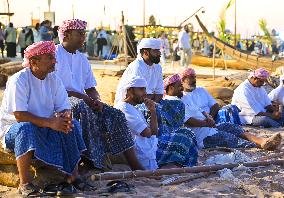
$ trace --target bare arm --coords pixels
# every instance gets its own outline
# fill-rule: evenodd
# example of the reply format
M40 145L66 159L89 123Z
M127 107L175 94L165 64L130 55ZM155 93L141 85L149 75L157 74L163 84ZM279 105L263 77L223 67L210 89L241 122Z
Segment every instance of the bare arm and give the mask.
M192 117L188 119L185 123L186 126L193 127L207 127L208 125L207 126L207 121L205 120L200 120Z
M209 114L214 118L215 118L217 114L220 109L220 107L218 103L215 103L210 109L210 113Z
M158 125L156 112L155 105L154 101L153 101L149 99L145 99L145 102L144 102L146 106L150 111L151 117L150 124L150 128L146 128L142 131L141 136L145 137L149 137L148 138L152 136L153 135L157 135L158 133Z

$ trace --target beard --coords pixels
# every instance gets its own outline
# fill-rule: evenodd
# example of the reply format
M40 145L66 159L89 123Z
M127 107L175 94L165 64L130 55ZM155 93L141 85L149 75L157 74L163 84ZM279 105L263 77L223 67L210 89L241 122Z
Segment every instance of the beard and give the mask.
M149 58L152 63L157 64L160 62L160 56L156 56L156 57L150 54Z

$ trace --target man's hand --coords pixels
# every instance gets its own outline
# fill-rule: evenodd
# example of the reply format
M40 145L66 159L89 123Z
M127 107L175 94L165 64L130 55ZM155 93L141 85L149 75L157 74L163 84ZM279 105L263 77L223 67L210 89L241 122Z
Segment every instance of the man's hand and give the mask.
M276 120L282 119L281 118L281 113L278 111L274 111L272 114L272 118Z
M91 108L96 111L98 111L102 112L103 107L103 103L98 99L94 100L88 96L86 95L83 100L84 100L85 103Z
M67 118L61 117L53 117L49 119L50 127L51 129L62 132L67 134L71 131L73 126L72 124L72 120L71 116L69 117L65 117Z
M144 103L147 108L148 108L151 113L154 112L156 112L155 103L153 100L146 98L145 97Z
M216 126L214 119L213 119L210 117L209 116L206 120L207 124L208 127L215 128Z

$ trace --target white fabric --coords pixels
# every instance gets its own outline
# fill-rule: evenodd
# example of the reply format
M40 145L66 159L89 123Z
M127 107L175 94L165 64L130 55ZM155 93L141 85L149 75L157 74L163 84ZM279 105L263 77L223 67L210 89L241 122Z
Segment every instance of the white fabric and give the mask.
M123 100L124 95L123 91L125 88L123 87L128 80L128 79L133 77L134 76L138 76L142 77L146 80L147 84L146 89L147 94L163 94L164 92L163 80L162 67L158 64L154 64L151 66L147 65L144 61L142 57L139 57L130 64L129 65L124 72L121 78L116 91L115 99L115 103L117 103Z
M130 78L123 82L125 83L122 87L122 99L125 99L126 98L127 90L132 87L145 87L147 86L147 82L146 81L143 77L138 76L134 76Z
M59 112L65 109L71 109L68 99L67 93L60 79L53 73L48 74L44 80L41 80L35 77L31 72L30 68L25 68L10 77L7 83L3 98L2 103L0 110L0 137L4 137L5 134L9 129L11 125L17 122L12 112L19 111L26 111L40 117L51 117L55 112Z
M283 74L281 77L280 75L280 85L276 88L271 91L268 95L268 96L270 99L272 101L280 103L282 105L284 105L284 88L283 84L284 76Z
M166 100L181 100L185 105L185 114L184 123L189 120L187 119L193 118L203 120L205 119L205 117L201 111L197 106L192 104L190 100L185 100L185 98L183 96L181 99L176 96L173 96L165 95L163 99ZM216 128L204 127L190 127L190 128L195 134L198 148L200 149L204 148L203 140L207 137L211 136L219 132L217 130Z
M140 50L144 48L156 49L160 49L162 44L160 40L161 39L149 38L143 38L139 43L137 47L137 52L138 56L140 54Z
M138 158L139 161L142 166L147 170L154 170L158 169L158 165L156 160L154 159L149 159L151 160L147 159L142 159Z
M241 111L239 114L242 124L251 124L254 117L256 115L261 112L266 112L265 106L271 105L271 101L268 96L268 95L263 87L255 87L250 83L248 79L247 79L238 86L235 90L232 99L232 104L237 106Z
M178 36L178 40L179 48L188 49L192 48L191 47L190 42L190 37L188 33L184 30L183 30L179 32Z
M156 159L156 155L158 139L157 139L156 135L153 135L149 138L140 136L141 132L148 127L148 125L142 113L132 105L128 103L124 102L121 102L117 104L116 103L115 108L120 109L125 115L127 122L129 128L133 136L135 142L135 146L137 157L138 159L147 160L154 160Z
M77 52L73 54L66 51L61 44L60 44L56 46L56 58L57 62L55 66L56 73L61 79L67 91L73 91L81 94L85 93L85 90L96 86L97 84L93 74L92 71L91 67L85 55L84 55L78 51Z
M210 113L210 109L213 105L217 103L215 99L211 96L205 88L201 87L197 87L191 92L183 92L184 101L185 100L190 100L192 103L193 104L200 108L202 112L205 111L206 113Z
M185 106L185 112L186 116L184 122L185 122L190 118L194 118L200 120L205 120L206 118L202 113L203 111L190 100L189 100L187 96L184 96L180 99L184 102ZM217 130L216 128L204 127L190 127L191 130L195 132L198 148L200 149L204 148L203 140L207 137L209 137L219 132Z

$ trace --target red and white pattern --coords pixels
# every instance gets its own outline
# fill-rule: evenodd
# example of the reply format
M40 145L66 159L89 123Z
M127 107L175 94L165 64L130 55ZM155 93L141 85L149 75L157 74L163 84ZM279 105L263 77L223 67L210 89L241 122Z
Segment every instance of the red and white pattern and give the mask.
M87 22L84 21L79 19L70 19L72 20L67 20L63 21L63 24L59 27L58 31L58 35L60 40L60 42L62 42L64 38L64 33L68 30L85 30L87 25Z
M196 73L194 69L190 68L188 68L184 69L180 74L180 77L183 78L188 76L192 76L192 77L196 76Z
M165 78L163 82L164 82L164 89L165 89L170 85L176 82L181 81L181 79L179 75L180 74L174 74L170 76L169 76L166 78Z
M269 76L270 75L268 71L267 71L263 68L258 68L260 69L256 69L253 73L252 71L249 77L254 77L264 80L266 80Z
M34 43L26 48L24 52L24 60L22 64L23 67L30 67L29 60L32 57L44 54L55 54L55 45L53 41L42 41Z

